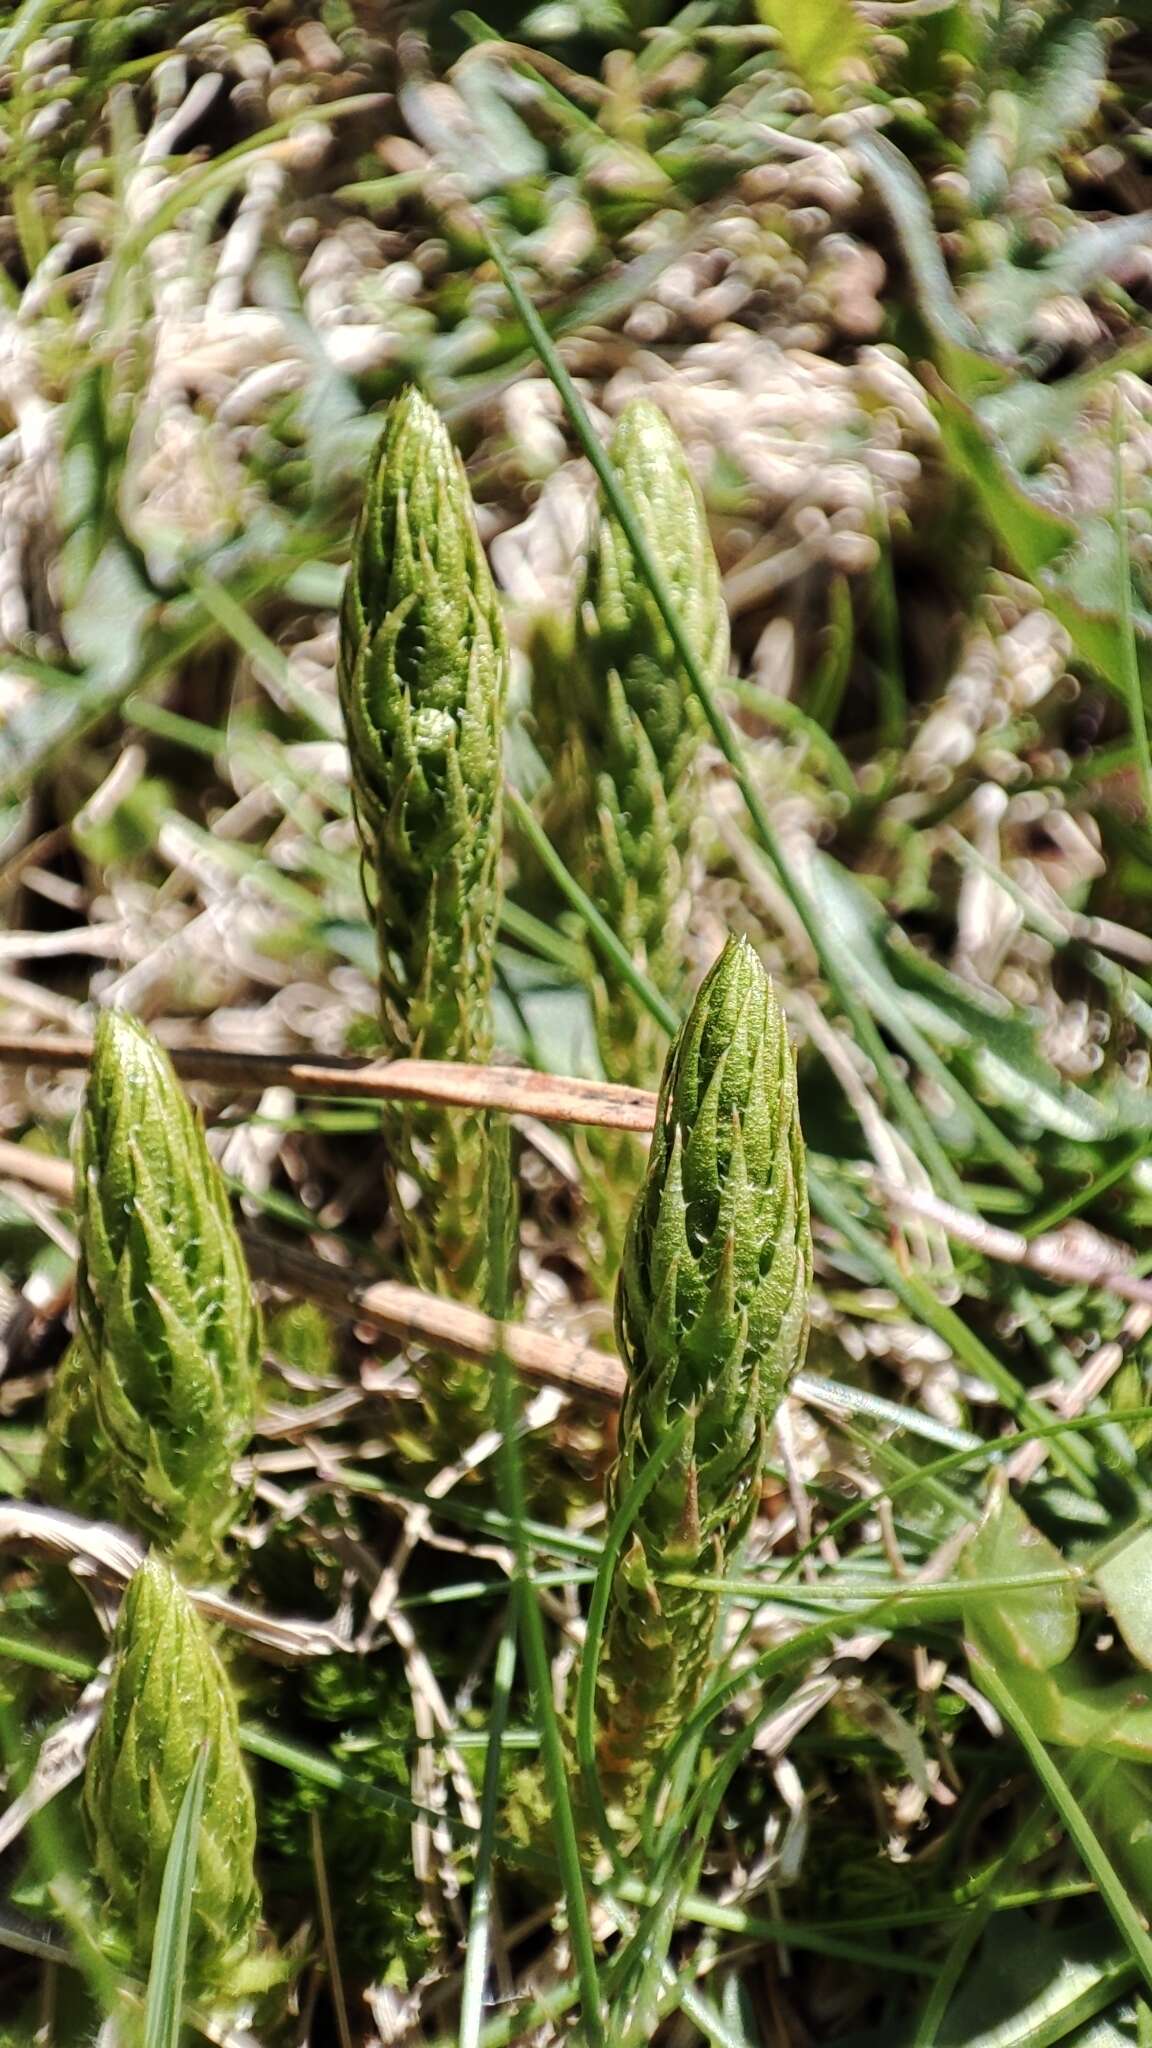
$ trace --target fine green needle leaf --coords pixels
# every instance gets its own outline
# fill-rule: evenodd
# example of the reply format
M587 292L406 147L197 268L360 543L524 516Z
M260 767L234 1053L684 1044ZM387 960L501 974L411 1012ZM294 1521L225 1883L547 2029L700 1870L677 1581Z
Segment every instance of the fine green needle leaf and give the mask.
M1069 1784L1033 1726L1030 1717L1016 1697L1010 1674L997 1672L984 1656L978 1653L973 1657L973 1671L979 1686L1013 1732L1091 1876L1146 1985L1152 1990L1152 1940L1134 1901Z
M489 1962L491 1918L493 1894L492 1870L496 1825L502 1791L503 1742L516 1663L516 1608L510 1603L495 1661L482 1794L480 1831L475 1852L475 1865L461 1997L459 2048L480 2048L485 1988Z
M1119 681L1127 703L1132 730L1145 821L1152 824L1152 756L1133 614L1132 579L1126 511L1126 494L1123 461L1124 412L1119 393L1114 393L1112 414L1113 522L1115 537L1116 600L1122 665Z
M162 1882L154 1945L145 2003L143 2048L180 2048L186 1965L208 1759L207 1743L201 1747L186 1788L170 1844Z

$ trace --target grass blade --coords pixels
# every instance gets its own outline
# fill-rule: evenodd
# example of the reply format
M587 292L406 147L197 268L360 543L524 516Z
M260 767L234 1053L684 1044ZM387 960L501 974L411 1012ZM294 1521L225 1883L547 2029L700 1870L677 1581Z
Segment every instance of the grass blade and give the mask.
M1116 603L1122 664L1118 681L1128 706L1145 820L1152 823L1152 767L1146 709L1135 630L1123 460L1123 408L1119 394L1114 392L1112 413L1113 519L1115 538Z
M1036 1732L1008 1684L979 1652L972 1655L972 1670L980 1688L1014 1734L1099 1891L1100 1896L1146 1985L1152 1990L1152 1939L1126 1887L1068 1782Z
M507 785L506 800L517 825L552 878L585 922L591 935L608 960L660 1025L672 1036L681 1021L671 1007L640 971L607 921L573 876L545 833L527 802L513 786Z
M336 2019L340 2048L353 2048L339 1957L320 1815L314 1808L309 1815L309 1825L312 1859L331 1999Z
M506 1514L511 1525L514 1560L512 1611L521 1632L527 1674L539 1727L541 1755L551 1810L555 1850L568 1917L568 1929L579 1992L585 2048L607 2048L596 1952L591 1929L586 1884L568 1779L567 1761L552 1689L552 1675L539 1603L532 1581L532 1550L527 1525L526 1491L519 1442L511 1361L500 1350L494 1358L496 1422L501 1435L500 1474ZM489 1199L488 1231L492 1244L506 1243L508 1188L499 1174L493 1175ZM499 1258L491 1261L487 1307L500 1322L507 1318L509 1274Z
M496 1656L482 1793L481 1826L475 1854L475 1870L462 1985L458 2048L480 2048L485 1986L488 1969L492 1896L492 1863L501 1790L502 1747L516 1662L517 1623L515 1605L510 1603Z
M207 1746L201 1748L186 1788L166 1860L144 2014L143 2048L180 2048L188 1942L208 1757Z
M936 1333L971 1370L994 1386L1014 1418L1042 1432L1050 1418L1003 1362L952 1310L939 1302L927 1282L914 1273L905 1273L895 1258L854 1218L825 1175L809 1167L809 1190L814 1211L842 1235L851 1249L868 1262L882 1285L891 1287L914 1317ZM1088 1447L1071 1442L1057 1452L1068 1480L1087 1496L1091 1491Z

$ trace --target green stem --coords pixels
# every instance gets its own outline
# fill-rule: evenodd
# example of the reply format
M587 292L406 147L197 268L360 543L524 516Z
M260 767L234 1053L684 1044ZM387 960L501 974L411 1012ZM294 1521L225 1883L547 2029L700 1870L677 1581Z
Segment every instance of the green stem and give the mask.
M562 401L583 450L593 468L653 596L678 657L700 701L714 737L734 775L760 841L801 923L842 1010L874 1065L888 1097L937 1177L939 1186L958 1198L963 1186L912 1090L900 1075L870 1013L857 1001L826 943L816 911L786 861L780 841L727 716L688 639L658 563L592 425L578 393L539 316L512 269L504 249L490 227L482 226L488 250L539 356Z

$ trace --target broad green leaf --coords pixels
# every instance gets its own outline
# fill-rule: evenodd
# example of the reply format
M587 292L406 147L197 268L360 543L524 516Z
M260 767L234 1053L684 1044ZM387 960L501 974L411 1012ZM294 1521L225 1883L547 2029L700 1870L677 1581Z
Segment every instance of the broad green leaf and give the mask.
M489 160L495 185L544 176L548 168L548 153L517 114L511 102L510 74L494 63L477 60L460 66L457 76L457 88L474 121L477 147Z
M1126 652L1122 624L1114 611L1115 563L1093 542L1093 522L1089 522L1087 551L1084 537L1025 487L1024 481L992 439L987 427L953 390L932 379L944 446L956 468L972 484L987 521L1012 567L1034 583L1045 605L1066 629L1080 658L1114 690L1125 671ZM1144 606L1133 606L1140 665L1146 691L1152 674L1152 617Z
M787 62L816 100L827 96L843 81L846 64L863 53L866 41L862 24L847 0L764 0L757 0L757 11L761 20L777 32Z
M890 215L908 267L921 319L930 333L950 384L970 399L1001 386L1008 375L1006 367L984 352L979 331L960 305L943 257L927 191L918 175L903 154L884 135L867 133L854 143L855 152Z
M967 1030L947 1016L907 998L897 984L884 951L890 921L882 906L859 880L835 860L821 855L812 862L809 885L826 933L846 959L851 959L857 986L875 1017L911 1053L927 1025L944 1045L955 1048L967 1042Z
M1107 43L1098 24L1075 17L1060 21L1027 52L1028 62L1001 76L998 89L989 93L986 118L969 145L965 166L975 206L990 212L1003 195L1010 173L1026 166L1044 165L1093 117L1106 79Z
M1152 213L1145 211L1139 214L1123 215L1104 224L1087 226L1068 236L1042 267L1042 273L1048 280L1051 291L1081 293L1107 275L1110 269L1132 249L1146 247L1152 230Z
M1020 477L1050 451L1066 448L1091 397L1124 373L1143 378L1152 364L1152 337L1140 333L1133 342L1113 353L1106 361L1093 363L1055 383L1042 383L1023 375L999 392L981 399L975 409L980 422Z
M70 657L86 671L85 690L93 695L100 691L110 696L124 686L140 662L144 633L158 610L154 594L148 590L127 547L114 540L101 550L72 606L64 615L64 631Z
M994 1496L988 1512L960 1560L960 1576L970 1580L1030 1577L1040 1571L1066 1571L1065 1581L1047 1586L1031 1585L1017 1593L998 1592L994 1599L981 1599L975 1591L966 1611L967 1626L999 1663L1005 1660L1042 1671L1064 1662L1075 1647L1078 1630L1078 1611L1073 1576L1057 1548L1035 1527L1009 1493L1002 1490Z
M1007 351L1023 350L1031 335L1038 310L1048 301L1069 294L1079 296L1107 275L1130 249L1148 243L1150 216L1145 213L1125 216L1101 226L1093 225L1071 233L1042 263L1023 264L1006 257L994 263L967 288L964 299L966 311L975 320L986 347Z
M1099 1141L1112 1134L1124 1120L1109 1098L1097 1097L1061 1080L1048 1059L1038 1050L1036 1030L1027 1014L985 997L910 944L898 925L888 925L884 956L907 1004L929 1034L955 1046L980 1087L1025 1122L1077 1142Z
M1152 1705L1146 1680L1138 1675L1120 1679L1098 1679L1087 1657L1075 1656L1051 1671L1041 1672L1020 1665L1013 1671L1013 1692L1038 1737L1048 1745L1081 1750L1092 1749L1105 1756L1122 1758L1139 1763L1152 1763Z
M811 865L811 887L826 927L853 962L858 986L874 1015L912 1057L926 1065L934 1048L943 1048L983 1091L1015 1115L1045 1130L1082 1142L1102 1139L1138 1116L1138 1103L1100 1100L1061 1080L1037 1048L1035 1027L1024 1013L985 997L912 947L863 884L830 857L819 855ZM981 1129L985 1142L1007 1143L954 1074L959 1108Z
M598 1077L602 1072L596 1049L595 1022L588 988L564 982L546 971L534 971L534 964L508 952L500 956L499 967L502 985L497 988L493 1004L497 1041L502 1048L550 1072Z
M1115 1862L1122 1870L1133 1897L1147 1917L1152 1907L1152 1772L1147 1765L1104 1755L1088 1755L1076 1769L1075 1778L1077 1791Z
M1045 2048L1045 2044L1067 2042L1077 2028L1113 2002L1134 1978L1132 1965L1108 1924L1095 1918L1090 1928L1048 1931L1036 1917L1022 1912L999 1915L991 1922L938 2033L938 2048Z
M1056 612L1062 604L1082 621L1079 631L1086 636L1096 635L1101 661L1118 659L1117 647L1124 631L1117 601L1118 590L1117 537L1114 514L1109 508L1088 516L1080 524L1076 551L1062 567L1060 589L1047 593L1048 606ZM1147 658L1152 638L1152 618L1134 576L1132 591L1132 621ZM1106 681L1124 671L1109 671Z
M1074 10L1071 19L1058 20L1050 34L1043 40L1032 76L1024 81L1017 97L1020 111L1016 165L1041 163L1062 148L1094 115L1106 81L1107 42L1099 24L1079 17Z
M60 528L61 571L66 609L77 600L99 557L112 536L123 447L110 425L111 376L106 364L90 361L77 378L62 411L61 454L57 512Z
M981 425L1021 477L1053 450L1066 443L1078 420L1090 388L1080 376L1069 376L1052 385L1022 375L1000 391L980 400L976 410Z
M1092 1772L1085 1767L1091 1759L1075 1758L1068 1762L1053 1756L1035 1725L1016 1681L1028 1675L1016 1664L998 1670L986 1656L977 1652L972 1659L972 1675L1015 1739L1040 1789L1058 1816L1065 1835L1094 1884L1144 1985L1152 1989L1152 1945L1144 1912L1117 1864L1116 1852L1127 1844L1105 1841L1081 1793Z
M1132 1655L1145 1669L1152 1669L1152 1528L1143 1530L1095 1568L1093 1575L1124 1641Z
M1030 493L993 443L989 433L962 398L939 379L931 380L944 446L955 467L973 487L988 522L1021 572L1034 581L1074 544L1075 531L1072 525Z

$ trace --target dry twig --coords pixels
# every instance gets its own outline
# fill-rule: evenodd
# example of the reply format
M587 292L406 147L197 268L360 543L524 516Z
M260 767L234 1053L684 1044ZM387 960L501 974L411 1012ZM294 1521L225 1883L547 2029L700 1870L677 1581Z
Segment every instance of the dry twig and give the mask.
M234 1051L162 1041L181 1078L245 1092L261 1092L269 1086L288 1086L300 1095L429 1101L529 1115L551 1122L598 1125L644 1133L653 1127L656 1097L649 1090L578 1077L558 1077L532 1069L416 1059L364 1060L334 1056L299 1059L284 1055ZM66 1070L86 1068L91 1056L92 1040L61 1034L0 1036L0 1064Z
M1086 1226L1043 1233L1031 1239L958 1208L925 1189L911 1188L877 1176L874 1181L875 1191L887 1205L940 1225L952 1238L997 1261L1026 1268L1067 1283L1098 1288L1135 1303L1152 1305L1152 1279L1127 1270L1127 1249Z
M0 1550L30 1548L56 1557L81 1572L119 1589L128 1584L144 1560L144 1548L134 1537L112 1523L89 1521L56 1508L13 1499L0 1499ZM339 1627L324 1623L272 1617L210 1590L192 1590L189 1595L206 1619L246 1635L256 1648L274 1657L291 1659L327 1656L353 1648L348 1634Z

